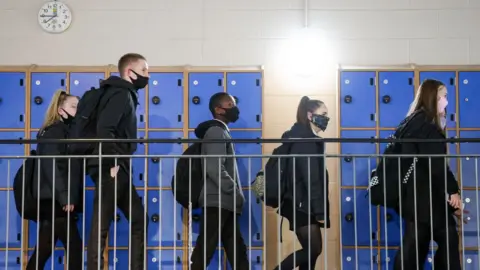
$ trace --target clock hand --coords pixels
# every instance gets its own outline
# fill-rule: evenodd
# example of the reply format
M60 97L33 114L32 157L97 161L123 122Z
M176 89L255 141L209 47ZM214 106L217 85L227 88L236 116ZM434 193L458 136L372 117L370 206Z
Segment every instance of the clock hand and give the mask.
M56 17L57 16L54 16L52 17L45 22L46 23L47 23L52 20L52 19Z

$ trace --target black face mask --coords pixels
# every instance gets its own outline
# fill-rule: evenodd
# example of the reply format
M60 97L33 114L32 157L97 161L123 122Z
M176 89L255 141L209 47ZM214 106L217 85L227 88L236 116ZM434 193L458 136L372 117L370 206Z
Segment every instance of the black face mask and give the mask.
M329 117L322 115L312 115L312 119L311 121L315 126L319 128L323 131L325 131L328 125L328 123L330 119Z
M148 85L149 81L149 77L145 77L139 74L132 70L129 71L133 72L137 77L137 79L133 80L135 79L130 78L136 90L142 89L146 87Z
M225 114L223 115L226 119L227 121L231 123L235 123L239 118L240 111L239 111L238 107L234 106L236 107L228 108L223 108L221 109L225 110Z
M66 125L70 125L73 121L74 120L74 116L70 115L66 110L62 109L63 111L67 116L68 117L66 117L62 115L61 116L61 117L63 121Z

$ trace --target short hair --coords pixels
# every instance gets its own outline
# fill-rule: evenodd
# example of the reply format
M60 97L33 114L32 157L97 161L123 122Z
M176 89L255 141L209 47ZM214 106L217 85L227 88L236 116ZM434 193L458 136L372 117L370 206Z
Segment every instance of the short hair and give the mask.
M225 92L218 92L211 96L209 103L209 109L213 116L215 116L215 108L219 107L221 104L221 103L225 98L230 96L231 95Z
M135 53L129 53L124 55L119 59L118 64L118 68L120 75L121 76L122 76L126 69L128 65L139 60L145 60L147 59L143 56L139 54Z

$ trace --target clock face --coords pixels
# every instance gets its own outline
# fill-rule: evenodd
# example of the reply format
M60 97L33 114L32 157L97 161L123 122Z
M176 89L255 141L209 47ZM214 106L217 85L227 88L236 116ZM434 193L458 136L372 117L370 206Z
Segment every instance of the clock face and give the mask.
M50 33L61 33L68 29L72 21L72 15L70 10L66 4L56 1L52 1L44 4L39 11L38 16L38 21L43 30Z

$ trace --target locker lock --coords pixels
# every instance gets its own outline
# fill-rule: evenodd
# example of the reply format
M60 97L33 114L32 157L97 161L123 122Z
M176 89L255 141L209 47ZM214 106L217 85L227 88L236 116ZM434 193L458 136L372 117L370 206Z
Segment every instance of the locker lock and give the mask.
M179 256L177 256L177 260L176 258L177 263L181 263L181 260Z
M349 213L345 215L345 219L348 223L349 222L353 221L353 217L354 219L353 214L354 213Z
M382 98L383 103L387 104L390 103L391 99L392 98L388 95L384 95Z
M116 221L119 222L121 218L119 214L117 214L116 217Z
M386 216L386 221L388 222L392 220L392 215L389 213L387 213Z
M198 105L200 102L200 97L196 96L195 95L192 99L192 103L196 105Z
M192 217L192 221L195 222L199 222L200 220L200 215L196 214L193 214Z
M153 158L151 159L153 163L158 163L159 162L159 158Z
M151 218L152 222L157 223L159 219L159 215L157 214L153 214Z
M0 104L3 100L2 97L1 99L0 97Z
M37 95L34 99L35 104L39 105L43 103L43 101L42 97L38 96Z
M352 157L345 157L344 160L346 162L351 162L352 161Z
M238 104L239 102L239 101L238 97L234 96L235 103Z
M347 103L351 103L352 101L352 96L348 95L347 94L344 98L344 102Z
M160 102L160 98L158 96L154 96L152 99L152 103L156 105L158 105Z

